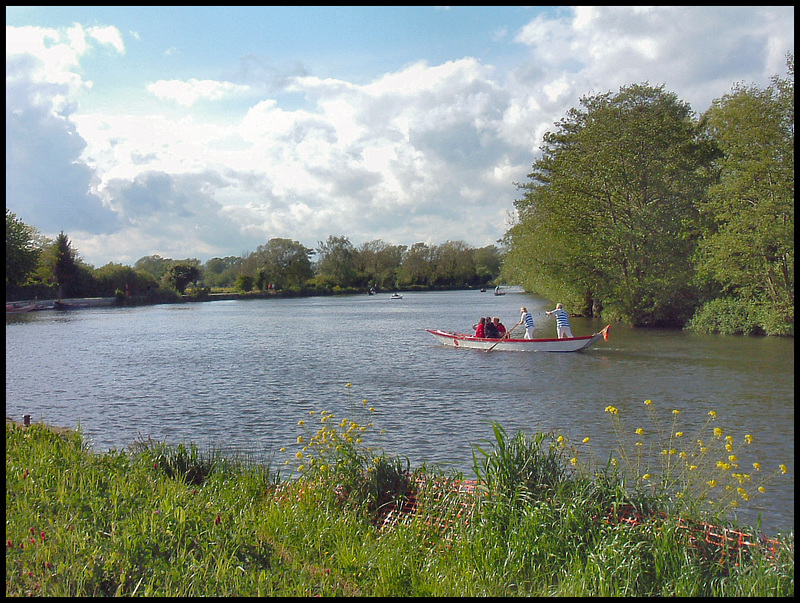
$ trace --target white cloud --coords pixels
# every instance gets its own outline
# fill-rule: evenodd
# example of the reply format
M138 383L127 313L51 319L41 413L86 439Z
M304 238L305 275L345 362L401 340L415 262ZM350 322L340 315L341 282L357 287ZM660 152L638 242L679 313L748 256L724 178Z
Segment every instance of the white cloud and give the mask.
M237 85L229 82L208 80L198 80L193 78L186 81L176 80L160 80L147 86L147 90L159 98L172 100L185 107L189 107L202 99L215 101L231 95L248 91L250 86Z
M111 45L119 54L125 54L125 47L120 32L116 27L110 26L94 26L87 29L88 35L102 44Z

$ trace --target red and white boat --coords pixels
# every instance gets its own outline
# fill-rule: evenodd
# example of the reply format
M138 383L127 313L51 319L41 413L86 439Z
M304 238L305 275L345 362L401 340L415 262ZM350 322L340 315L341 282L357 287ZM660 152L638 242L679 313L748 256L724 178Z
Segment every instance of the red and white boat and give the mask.
M6 303L6 313L22 313L29 312L37 308L37 301L34 301L27 304L19 305L11 303Z
M480 338L471 335L434 329L425 329L443 345L456 348L475 349L487 351L561 352L577 352L588 348L601 339L608 340L609 325L593 335L558 339L554 338L534 339L500 338L502 339Z

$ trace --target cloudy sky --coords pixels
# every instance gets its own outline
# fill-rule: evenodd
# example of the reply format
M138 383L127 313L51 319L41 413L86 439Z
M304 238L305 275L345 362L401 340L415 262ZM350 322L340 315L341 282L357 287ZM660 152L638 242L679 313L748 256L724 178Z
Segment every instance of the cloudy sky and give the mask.
M773 75L786 76L785 54L794 51L794 7L261 7L7 7L6 150L7 207L48 237L65 231L84 260L98 267L112 261L129 265L151 253L174 259L241 255L276 237L291 238L313 249L330 235L345 236L356 246L375 239L405 245L462 240L475 247L496 243L507 230L518 188L537 156L542 137L584 95L618 91L621 86L646 81L675 93L700 114L738 82L766 86Z

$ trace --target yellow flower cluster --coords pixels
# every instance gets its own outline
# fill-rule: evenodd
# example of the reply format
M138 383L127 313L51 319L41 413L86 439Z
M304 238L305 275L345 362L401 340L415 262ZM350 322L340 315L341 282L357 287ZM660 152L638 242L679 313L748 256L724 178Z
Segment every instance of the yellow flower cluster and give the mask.
M617 448L612 458L612 464L620 467L624 474L643 480L656 492L668 495L677 501L707 500L721 509L738 506L740 501L748 501L756 494L765 494L768 482L777 475L789 472L782 463L772 475L761 475L757 483L753 483L752 476L740 470L741 458L755 439L748 433L739 441L731 434L724 434L723 427L710 425L720 417L715 409L707 412L707 422L692 436L676 424L682 412L677 409L671 410L671 418L666 421L658 416L656 406L649 398L643 404L654 427L646 429L637 426L632 434L622 423L619 409L610 405L604 408L610 416L617 440ZM756 472L761 470L761 463L750 461ZM577 454L571 461L574 467L579 465ZM649 435L654 441L646 443ZM588 436L582 443L589 443Z

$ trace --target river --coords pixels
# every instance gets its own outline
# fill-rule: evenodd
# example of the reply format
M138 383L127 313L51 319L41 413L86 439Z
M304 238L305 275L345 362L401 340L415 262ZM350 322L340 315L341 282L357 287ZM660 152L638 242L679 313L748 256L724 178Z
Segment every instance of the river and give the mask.
M766 494L745 504L738 516L751 525L762 512L762 532L794 531L794 340L790 338L733 337L660 330L635 330L614 322L608 340L575 354L495 352L453 349L438 345L425 327L468 332L481 315L499 316L508 327L517 322L521 305L534 314L537 338L555 335L555 321L543 314L553 305L541 298L511 290L503 296L471 291L407 293L395 301L387 294L264 300L244 300L6 315L6 415L20 421L25 413L56 426L79 427L97 452L122 448L141 438L245 451L280 463L303 430L297 422L323 410L361 422L374 421L373 438L387 453L407 456L413 469L425 461L472 475L473 447L493 440L491 421L499 422L509 434L557 430L604 461L616 440L607 406L616 407L629 435L637 427L647 428L644 400L650 400L668 431L673 418L687 439L709 419L708 411L719 413L715 425L736 436L737 449L745 434L753 435L753 444L742 449L742 463L757 459L767 473L786 463L789 472L768 485ZM572 318L574 335L589 335L606 325L594 319Z

